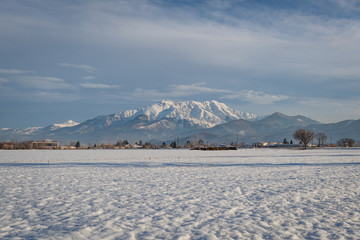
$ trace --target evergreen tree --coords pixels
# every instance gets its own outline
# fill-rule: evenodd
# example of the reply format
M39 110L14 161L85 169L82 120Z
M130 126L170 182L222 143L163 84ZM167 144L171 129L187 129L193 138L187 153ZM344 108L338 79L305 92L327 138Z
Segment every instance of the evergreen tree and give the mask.
M176 142L175 141L171 143L170 146L172 148L177 148Z

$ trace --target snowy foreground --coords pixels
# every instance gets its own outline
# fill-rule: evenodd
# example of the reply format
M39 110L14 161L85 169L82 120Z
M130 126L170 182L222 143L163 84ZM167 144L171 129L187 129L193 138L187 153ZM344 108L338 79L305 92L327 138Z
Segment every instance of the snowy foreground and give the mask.
M360 239L360 149L294 150L246 149L248 150L210 152L183 150L118 150L50 151L0 151L0 239Z

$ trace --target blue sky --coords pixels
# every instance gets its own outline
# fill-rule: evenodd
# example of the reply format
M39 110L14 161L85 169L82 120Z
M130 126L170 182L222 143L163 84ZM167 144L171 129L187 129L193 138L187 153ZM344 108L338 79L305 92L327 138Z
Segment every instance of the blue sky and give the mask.
M290 115L301 114L322 122L336 122L344 119L360 119L360 0L336 0L272 1L264 0L154 1L79 0L75 1L35 0L1 0L0 6L0 128L19 128L31 126L42 126L66 121L71 119L80 122L100 115L113 113L154 103L163 99L178 101L197 100L218 100L237 110L264 115L279 112Z

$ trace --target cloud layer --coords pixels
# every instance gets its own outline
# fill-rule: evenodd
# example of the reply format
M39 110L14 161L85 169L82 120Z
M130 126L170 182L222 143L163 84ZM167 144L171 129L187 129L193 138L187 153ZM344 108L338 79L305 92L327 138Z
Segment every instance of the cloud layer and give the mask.
M192 99L197 100L219 99L240 110L266 114L273 110L287 113L298 112L323 121L335 121L341 118L359 118L360 111L350 107L359 99L360 53L360 5L358 1L327 0L294 2L282 1L156 1L139 0L131 1L80 1L74 2L50 0L46 2L31 0L26 4L18 1L4 0L0 5L0 82L2 109L6 109L5 104L15 104L13 108L21 109L21 102L35 102L47 95L48 101L98 104L94 115L109 111L119 111L131 105L142 105L165 98L176 100ZM335 105L326 111L337 111L340 117L322 117L336 115L329 112L319 114L319 107L325 99ZM334 103L341 102L341 106Z
M59 66L66 67L74 68L77 69L82 70L86 72L91 73L95 72L96 70L95 68L85 64L79 64L63 63L59 63Z

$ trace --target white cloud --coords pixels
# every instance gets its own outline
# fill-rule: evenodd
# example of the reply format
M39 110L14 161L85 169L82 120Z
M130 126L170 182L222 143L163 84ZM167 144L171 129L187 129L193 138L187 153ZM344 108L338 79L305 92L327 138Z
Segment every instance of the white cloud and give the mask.
M79 98L76 94L70 93L49 92L44 91L39 91L34 93L31 99L35 101L40 101L59 102L72 102L79 99Z
M308 106L320 108L327 108L332 109L330 108L343 109L350 109L360 117L360 109L359 107L360 97L345 99L341 99L321 98L312 98L306 97L308 98L299 99L298 103L305 106Z
M269 13L258 11L261 16L261 22L232 18L221 12L217 12L217 19L227 19L223 22L214 20L200 18L191 11L188 13L180 9L171 16L160 8L148 5L139 9L130 3L125 4L128 12L121 11L122 5L104 3L101 10L96 11L94 19L85 24L82 32L89 39L97 39L98 42L118 48L141 49L145 55L147 50L156 50L157 55L172 55L201 66L205 66L236 69L259 70L271 73L282 73L286 71L296 75L313 74L315 79L318 75L329 77L357 77L360 73L360 68L355 69L360 63L360 51L358 47L360 40L360 24L358 20L344 19L325 19L321 16L310 16L302 14L287 14L279 11L279 14ZM344 73L343 68L349 62L352 66L350 72ZM109 14L110 7L115 14ZM100 23L103 27L95 28ZM224 22L231 22L231 24L225 24Z
M92 73L97 71L97 69L91 66L83 64L79 64L63 63L59 63L59 66L73 68L82 70L89 73Z
M140 99L146 99L159 100L164 98L168 98L170 94L165 92L157 91L159 90L150 89L136 88L131 94L132 96L137 98Z
M17 69L0 69L0 74L21 74L30 73L34 71L29 71Z
M95 79L95 76L86 76L82 78L85 80L90 80Z
M265 93L261 91L245 90L238 92L234 92L231 94L221 97L224 99L239 99L243 101L255 104L272 104L276 102L285 100L290 98L289 96L281 95L274 95Z
M9 82L9 80L5 78L0 77L0 84L4 83Z
M221 94L220 99L239 99L242 101L260 105L269 104L273 104L276 102L292 98L286 95L276 94L268 94L261 91L245 90L238 92L231 90L217 88L213 88L205 87L203 82L199 84L181 85L170 85L168 89L164 91L161 91L153 89L149 89L137 88L131 95L137 99L158 100L172 98L190 97L193 96L197 97L202 96L206 96L208 93L212 96Z
M102 84L90 83L84 83L79 85L83 86L82 87L86 88L101 89L119 88L121 86L117 85Z
M335 2L338 6L347 10L351 10L358 9L360 8L360 5L358 0L332 0L330 1Z
M229 93L232 91L222 89L218 89L206 87L204 86L207 84L203 83L195 83L197 84L185 85L174 85L176 84L170 85L170 91L169 91L171 96L179 97L184 96L189 96L198 94L209 93Z
M66 81L60 78L50 77L30 76L25 76L17 79L21 84L21 85L29 88L40 89L48 90L65 89L73 89L73 86L65 82Z
M163 91L152 89L147 89L139 88L135 89L132 95L137 98L142 98L152 100L159 100L177 97L179 98L183 97L194 96L198 96L202 94L210 94L227 93L231 93L231 91L222 89L217 89L213 88L205 87L205 83L196 83L198 84L182 85L178 85L174 84L170 85L167 89Z
M290 106L293 112L299 113L300 111L307 116L314 116L315 119L324 123L328 123L342 121L346 119L350 119L357 120L360 118L360 109L359 107L360 97L356 97L346 98L345 99L339 98L335 99L331 98L320 97L306 98L298 98L296 102Z
M360 73L356 68L360 63L358 43L360 39L360 24L358 20L341 18L335 19L326 19L322 16L313 16L294 12L290 14L283 11L271 11L267 12L260 8L253 11L247 11L230 1L209 1L201 6L205 9L180 8L171 11L160 4L153 4L147 1L88 1L79 5L70 5L60 4L62 11L70 9L79 20L67 26L68 21L63 18L58 21L51 20L42 15L32 18L38 20L32 24L38 25L42 28L55 29L65 38L71 35L71 40L91 44L98 48L103 48L111 52L126 49L139 52L140 57L147 54L154 54L153 59L158 59L165 55L171 55L183 60L202 66L257 70L266 71L270 73L287 71L299 75L309 74L317 76L342 77L344 64L351 63L351 72L346 72L345 77L357 77ZM240 17L242 13L249 15L249 19L228 15L226 11L214 11L207 7L216 5L218 9L236 6ZM76 68L89 72L95 72L96 68L83 64L59 63L60 66ZM347 5L354 6L357 0L331 0L337 2L340 6ZM58 8L59 4L50 4L46 7ZM18 20L14 21L13 26L21 25ZM204 11L204 17L198 16L198 12ZM41 21L50 24L42 26Z

